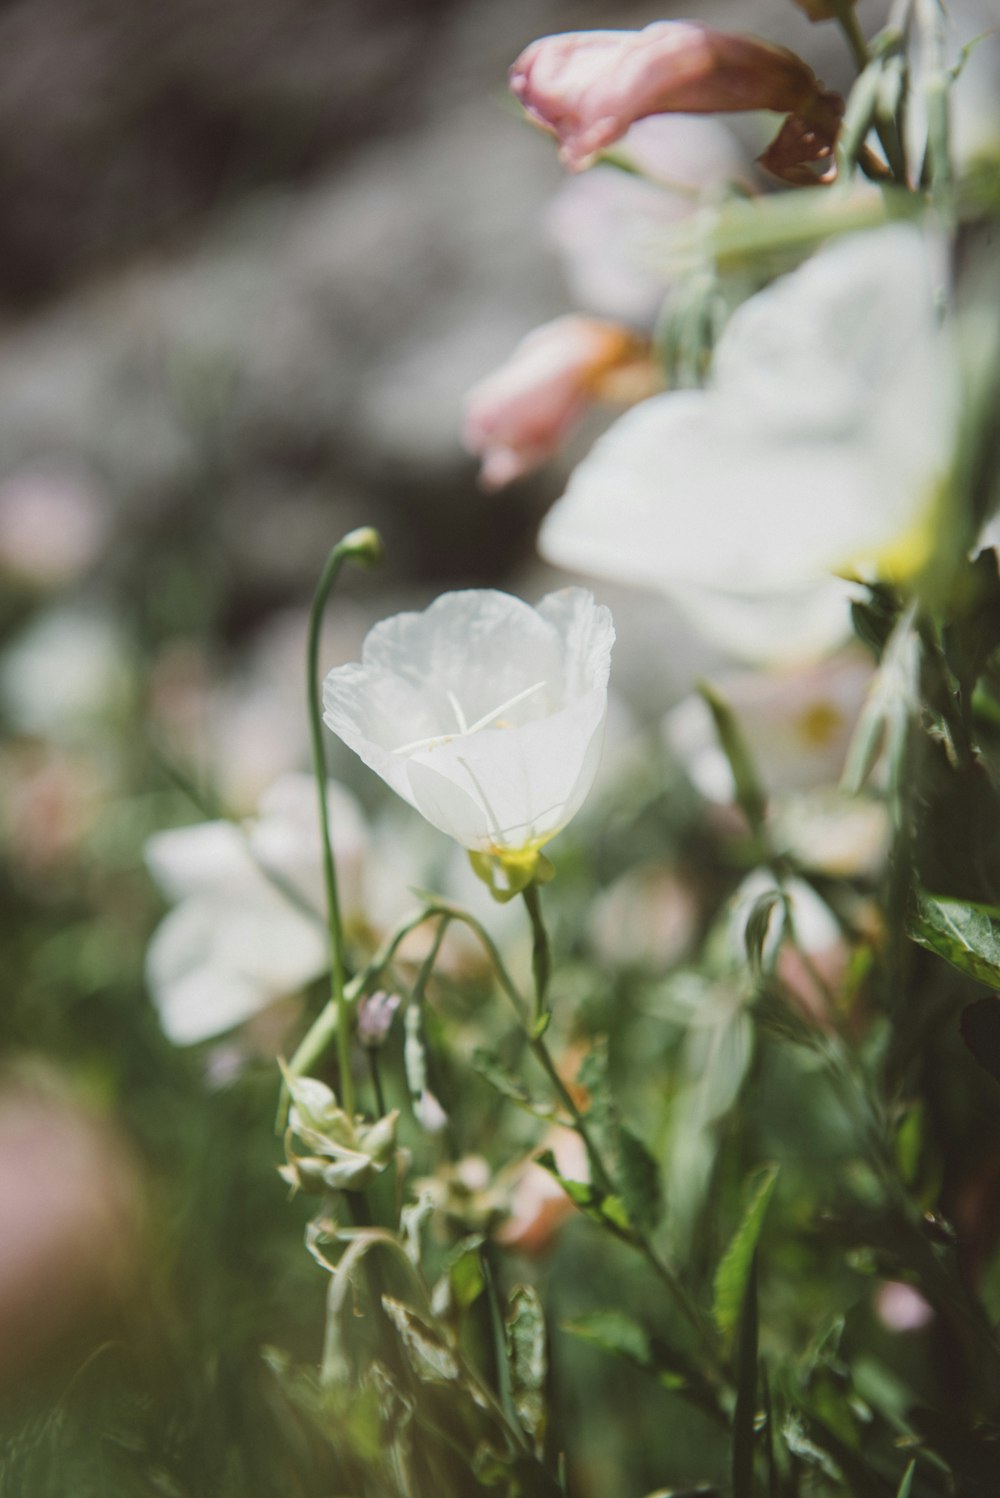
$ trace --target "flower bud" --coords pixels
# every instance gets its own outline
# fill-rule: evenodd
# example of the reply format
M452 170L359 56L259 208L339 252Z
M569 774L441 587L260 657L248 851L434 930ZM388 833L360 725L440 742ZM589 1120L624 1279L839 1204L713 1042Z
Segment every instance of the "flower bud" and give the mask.
M607 395L615 396L610 381L642 362L642 343L620 324L569 314L537 328L521 340L505 363L475 386L467 396L462 440L469 451L483 459L479 483L486 489L499 489L541 465L554 453L592 403ZM647 380L635 396L651 393Z
M369 1049L378 1049L385 1043L394 1017L401 1003L400 995L379 990L363 997L358 1004L357 1017L357 1036L361 1045Z
M637 31L574 32L543 38L530 45L514 63L510 76L511 88L532 119L558 136L563 162L576 171L590 164L599 153L619 140L634 122L649 115L674 112L695 113L768 110L807 120L815 137L807 146L804 131L795 148L787 140L778 157L796 156L793 167L813 158L798 153L811 149L829 154L839 118L837 96L825 94L811 69L794 52L756 38L726 33L693 22L661 21Z

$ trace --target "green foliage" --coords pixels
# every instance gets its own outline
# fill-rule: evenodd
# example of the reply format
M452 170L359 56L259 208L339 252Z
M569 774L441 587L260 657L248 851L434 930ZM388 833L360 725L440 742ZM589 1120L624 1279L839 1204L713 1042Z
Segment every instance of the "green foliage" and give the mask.
M742 1220L717 1268L714 1283L713 1317L721 1332L728 1338L732 1338L742 1313L748 1285L752 1275L754 1258L767 1211L779 1175L779 1165L769 1165L751 1178L752 1192Z

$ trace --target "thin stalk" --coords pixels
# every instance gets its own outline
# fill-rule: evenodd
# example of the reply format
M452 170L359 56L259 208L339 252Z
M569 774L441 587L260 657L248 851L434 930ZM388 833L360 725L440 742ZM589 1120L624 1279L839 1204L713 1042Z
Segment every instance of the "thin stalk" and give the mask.
M532 964L535 992L534 1027L540 1033L547 1019L547 994L551 971L551 947L542 912L538 884L533 882L523 890L523 897L531 922L533 941Z
M325 563L310 611L307 641L307 698L313 766L318 795L323 869L330 951L331 1002L337 1016L337 1042L341 1103L350 1118L354 1112L354 1092L350 1064L350 1037L348 1008L344 996L343 936L326 788L327 772L322 726L322 712L319 673L319 640L325 606L342 567L347 560L368 568L381 560L382 546L378 534L371 527L349 532L334 546Z
M502 988L513 1006L535 1056L548 1078L555 1094L570 1118L587 1151L595 1183L608 1194L617 1194L613 1176L586 1122L585 1117L559 1073L542 1035L536 1034L528 1006L505 966L496 947L485 928L473 917L459 908L442 901L432 908L450 911L453 917L464 922L479 938L491 960ZM663 1285L701 1342L713 1372L721 1379L726 1377L715 1349L712 1331L673 1269L658 1256L652 1246L642 1234L634 1232L631 1242ZM541 923L540 905L536 904L537 917Z

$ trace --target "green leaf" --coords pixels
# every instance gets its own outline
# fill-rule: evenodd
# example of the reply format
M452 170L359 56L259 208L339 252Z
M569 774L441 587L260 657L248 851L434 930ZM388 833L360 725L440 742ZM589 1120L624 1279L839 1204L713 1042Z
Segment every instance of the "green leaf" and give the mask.
M579 1079L589 1096L587 1121L608 1161L609 1169L621 1196L604 1198L604 1215L625 1232L631 1223L641 1231L650 1231L659 1220L661 1205L660 1171L657 1162L643 1142L621 1122L610 1084L608 1047L606 1037L596 1040L581 1066Z
M553 1104L533 1098L520 1080L502 1062L481 1047L476 1047L472 1052L471 1063L476 1072L500 1094L538 1119L548 1122L555 1116L556 1110Z
M1000 990L1000 918L988 909L955 900L937 899L920 890L909 925L909 933L913 940L942 957L961 972L992 988Z
M630 1220L644 1233L652 1232L659 1220L662 1206L660 1172L657 1162L643 1142L623 1125L619 1131L619 1147L620 1181L622 1197Z
M724 1337L731 1338L741 1315L752 1263L765 1216L779 1172L778 1165L769 1165L761 1172L748 1207L742 1221L717 1269L714 1285L713 1317Z
M650 1336L644 1327L624 1313L613 1309L589 1312L564 1324L564 1330L601 1350L623 1358L643 1368L652 1366L652 1349Z
M531 1286L517 1285L511 1291L506 1319L508 1356L511 1378L511 1395L520 1423L533 1442L537 1454L541 1456L546 1424L545 1385L547 1373L546 1333L544 1315L537 1291Z
M910 1498L916 1467L916 1460L911 1460L906 1469L901 1480L897 1493L896 1498Z
M727 704L708 683L699 683L698 690L710 710L719 741L729 763L735 785L737 801L743 810L752 829L758 833L763 830L767 801L761 782L737 720Z
M633 1237L630 1227L630 1221L623 1202L619 1196L606 1193L589 1183L571 1180L561 1175L552 1151L544 1151L536 1157L536 1161L558 1181L574 1204L589 1217L612 1230L617 1235L631 1241Z

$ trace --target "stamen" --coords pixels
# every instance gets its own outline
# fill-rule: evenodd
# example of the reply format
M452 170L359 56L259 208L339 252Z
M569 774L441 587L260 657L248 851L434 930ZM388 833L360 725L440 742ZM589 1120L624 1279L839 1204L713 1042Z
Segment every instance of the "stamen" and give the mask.
M446 695L451 706L455 714L459 727L460 733L465 734L469 732L468 726L462 709L455 694L448 689Z
M466 722L462 709L454 693L448 690L446 695L458 721L460 730L459 734L449 733L430 736L409 742L390 751L396 754L410 753L453 741L457 737L466 737L478 732L487 727L510 709L548 684L544 679L518 693L482 717L470 726Z
M397 754L408 753L450 742L458 735L452 734L440 734L412 741L396 748L390 752Z
M478 720L465 731L470 735L486 727L502 714L534 693L548 685L544 679L520 692Z

